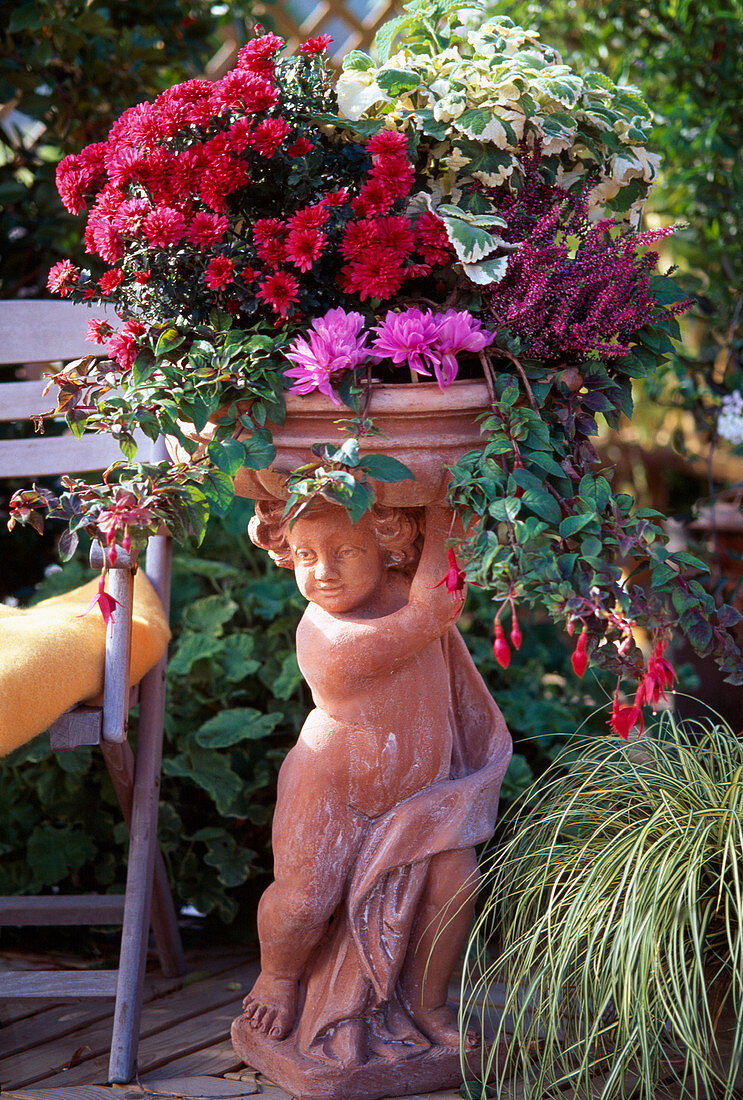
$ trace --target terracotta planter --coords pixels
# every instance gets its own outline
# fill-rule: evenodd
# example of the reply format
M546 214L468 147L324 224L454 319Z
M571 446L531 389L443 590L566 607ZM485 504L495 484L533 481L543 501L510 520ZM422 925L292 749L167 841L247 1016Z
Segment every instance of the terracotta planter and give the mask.
M478 448L482 443L479 415L489 408L488 390L484 382L460 380L442 391L436 383L374 386L368 411L381 435L364 438L361 447L361 454L383 453L397 458L413 471L415 478L396 483L375 483L378 501L391 506L422 506L443 496L446 480L445 466L455 463L465 452ZM346 437L334 422L353 414L343 406L339 407L322 394L299 395L287 394L287 417L283 426L268 424L278 453L272 468L258 471L244 469L237 473L235 488L238 495L253 498L286 498L285 479L291 471L312 460L311 447L313 443L341 443ZM198 435L186 425L183 433L206 443L211 436L210 428ZM170 451L177 459L185 457L176 444Z

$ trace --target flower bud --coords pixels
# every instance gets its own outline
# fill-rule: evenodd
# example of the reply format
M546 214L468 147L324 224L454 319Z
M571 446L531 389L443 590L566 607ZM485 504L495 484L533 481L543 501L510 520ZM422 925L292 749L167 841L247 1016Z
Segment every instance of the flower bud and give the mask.
M580 678L582 678L586 670L588 663L588 657L586 652L587 628L584 627L578 639L574 653L572 654L571 661L574 672Z
M522 643L522 634L516 616L515 611L512 611L512 621L510 635L510 641L515 650L519 650Z
M505 669L510 665L511 653L508 643L505 638L502 625L499 620L496 620L494 626L494 641L493 650L495 658L499 665Z

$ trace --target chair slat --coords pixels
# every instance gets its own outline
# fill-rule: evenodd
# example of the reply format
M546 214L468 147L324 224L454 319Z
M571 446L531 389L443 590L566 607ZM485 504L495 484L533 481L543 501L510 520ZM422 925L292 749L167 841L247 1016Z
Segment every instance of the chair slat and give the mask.
M43 397L43 391L46 385L46 381L33 380L27 381L8 382L0 384L0 421L10 421L28 419L35 415L49 413L55 404L55 398L56 390Z
M117 443L108 435L91 435L78 439L70 434L59 437L36 436L24 440L0 441L0 477L37 477L65 473L70 474L102 469L123 457Z
M0 897L0 925L9 926L28 924L50 926L98 924L122 924L124 908L124 895L47 895L43 896Z
M87 997L112 997L116 995L118 971L79 972L78 971L17 971L0 974L0 998L6 999L19 998L30 996L43 996L50 1001Z
M73 360L96 351L96 345L86 340L87 321L94 317L107 317L114 324L117 319L112 309L98 304L93 308L86 305L62 301L16 300L1 300L0 305L0 364L23 363L45 361Z

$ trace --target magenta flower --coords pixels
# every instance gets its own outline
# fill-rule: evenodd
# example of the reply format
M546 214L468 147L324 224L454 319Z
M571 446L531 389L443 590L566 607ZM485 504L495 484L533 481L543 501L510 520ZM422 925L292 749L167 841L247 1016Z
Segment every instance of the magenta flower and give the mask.
M397 365L407 364L416 374L431 375L430 367L436 365L437 358L433 350L439 332L439 319L432 314L430 310L422 311L416 308L411 308L402 313L388 312L384 320L376 328L377 338L372 346L372 354L379 360L387 358Z
M434 368L439 384L442 389L449 385L455 379L458 369L457 354L461 352L477 353L494 341L494 334L482 329L481 322L466 311L457 311L450 308L438 318L439 325L437 338L433 351L438 361L434 363Z
M365 337L358 336L364 321L362 314L354 312L349 313L339 307L312 321L309 340L298 337L285 355L296 365L285 372L286 376L297 379L289 392L305 394L316 389L325 394L336 404L341 404L331 387L331 376L352 370L366 359L369 351Z

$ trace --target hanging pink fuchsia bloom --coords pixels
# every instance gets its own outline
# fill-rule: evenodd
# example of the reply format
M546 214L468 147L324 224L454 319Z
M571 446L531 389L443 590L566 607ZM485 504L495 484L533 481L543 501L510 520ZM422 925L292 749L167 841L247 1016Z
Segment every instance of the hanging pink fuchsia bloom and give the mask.
M587 633L587 629L585 626L579 636L574 653L572 654L571 661L574 672L580 678L584 676L588 663L588 656L586 652Z
M372 346L372 353L379 360L388 358L396 365L406 364L416 373L430 376L431 372L430 368L437 361L433 349L438 336L438 318L434 317L430 310L422 311L416 308L411 308L402 313L388 312L384 320L376 328L377 337Z
M494 341L494 334L483 329L480 321L468 312L449 309L438 317L438 334L433 351L439 363L434 362L434 370L441 388L448 386L455 378L458 371L457 354L461 352L477 353Z
M504 669L509 667L511 658L511 650L505 637L502 625L497 617L494 623L494 639L493 650L496 661Z
M364 336L359 335L364 320L362 315L354 312L348 313L340 307L329 311L322 317L313 320L308 335L309 341L299 336L286 353L286 357L297 365L285 372L286 376L297 380L289 392L305 394L316 389L325 394L336 404L341 404L331 387L331 377L352 370L367 358L369 350Z
M96 605L98 606L102 615L106 628L114 619L114 609L120 603L115 598L105 591L105 574L101 573L97 591L91 600L85 612L79 617L83 617L91 612Z
M618 687L613 697L611 716L609 721L610 729L623 740L628 740L630 730L639 724L638 739L642 732L644 725L641 707L635 701L635 705L620 704L618 696Z
M449 564L449 568L443 578L435 585L431 587L434 589L446 585L447 590L455 601L463 602L465 597L464 591L466 582L464 570L460 567L454 550L450 548L447 552Z
M672 687L676 674L672 666L663 656L668 640L661 640L655 645L652 657L648 661L647 668L640 682L635 702L640 705L644 703L652 705L654 715L660 699L666 700L665 689Z

